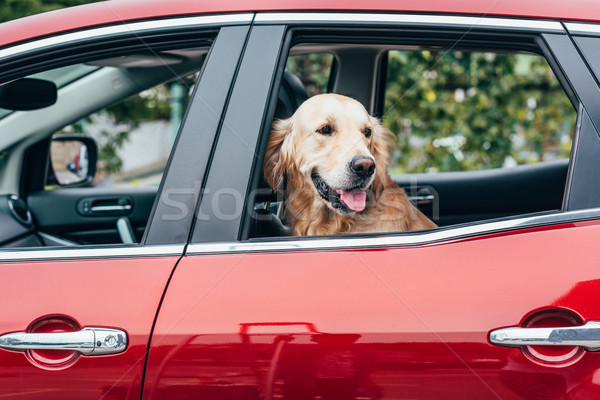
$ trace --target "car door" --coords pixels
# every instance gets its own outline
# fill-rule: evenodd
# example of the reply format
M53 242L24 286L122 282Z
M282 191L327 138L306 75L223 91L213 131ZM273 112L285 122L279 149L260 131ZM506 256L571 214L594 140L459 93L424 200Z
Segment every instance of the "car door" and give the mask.
M600 229L596 178L588 173L600 144L593 107L600 99L598 86L560 24L525 20L467 19L439 16L368 15L370 14L257 14L232 93L198 212L190 244L174 272L159 313L151 343L143 397L150 400L176 393L179 398L232 399L575 398L597 397L600 356L596 351L600 308L597 301L599 266L592 254ZM283 73L280 49L305 33L312 46L327 29L335 30L337 41L358 31L364 44L371 29L385 37L418 35L477 38L470 33L501 37L531 35L570 93L579 113L561 210L453 226L429 231L392 234L248 239L249 220L254 216L254 192L260 177L261 161ZM239 173L231 174L232 158Z
M146 53L156 48L151 38L158 38L159 45L179 47L182 40L194 48L205 45L207 38L212 45L204 65L157 195L163 201L155 205L147 222L142 243L133 245L113 243L102 246L79 246L57 239L53 247L35 247L0 250L0 300L3 305L0 312L0 397L35 399L94 398L139 398L150 337L158 308L172 272L182 255L192 222L197 198L226 97L248 30L249 15L230 15L222 18L204 17L161 19L157 22L126 23L62 35L27 44L27 51L20 54L18 46L4 53L3 76L18 74L9 67L20 62L30 66L32 71L40 68L40 62L61 63L68 55L81 61L119 55ZM95 188L84 188L62 194L67 200L62 211L77 214L76 196L94 196ZM45 194L47 209L60 200L50 192ZM26 202L22 200L23 211L29 213ZM28 70L17 72L28 75Z

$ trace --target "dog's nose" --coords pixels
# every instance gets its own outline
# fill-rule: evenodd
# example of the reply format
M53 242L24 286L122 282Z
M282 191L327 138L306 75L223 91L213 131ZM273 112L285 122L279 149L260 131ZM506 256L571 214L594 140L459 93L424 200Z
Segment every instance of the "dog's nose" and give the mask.
M365 178L370 177L374 173L375 169L375 164L374 160L370 157L362 156L354 156L350 163L350 168L353 173L361 177Z

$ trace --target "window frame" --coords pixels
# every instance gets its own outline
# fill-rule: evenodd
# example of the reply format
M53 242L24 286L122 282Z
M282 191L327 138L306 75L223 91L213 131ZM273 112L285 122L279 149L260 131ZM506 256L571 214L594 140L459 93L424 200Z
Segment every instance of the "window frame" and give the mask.
M566 93L578 111L581 98L571 80L566 79L562 64L565 54L558 58L557 53L566 49L555 49L548 42L548 37L567 37L560 22L523 19L478 18L449 16L376 14L304 13L258 13L255 19L253 32L259 28L280 27L286 31L274 76L263 83L270 85L270 96L261 114L264 118L261 132L255 132L257 147L255 153L261 161L272 121L280 83L289 49L295 42L294 32L315 32L336 41L334 32L350 29L361 33L386 30L395 31L418 30L422 32L449 32L493 38L529 38L547 60ZM481 221L443 228L430 232L406 232L364 235L345 235L341 237L288 237L248 239L250 204L244 203L242 215L227 230L212 238L199 232L203 230L213 232L218 229L219 220L213 214L201 224L196 223L189 250L193 253L264 251L333 248L339 247L362 248L368 241L371 245L410 246L494 233L598 218L600 214L600 205L579 209L510 217L491 221ZM252 173L248 181L232 188L240 193L247 193L244 201L248 202L248 194L252 188L257 187L259 164L254 160ZM226 172L211 168L209 174L215 182L226 179ZM583 124L578 122L575 134L576 139ZM247 51L244 57L257 57ZM572 177L572 164L568 174ZM586 68L583 75L589 74ZM223 242L217 246L214 242ZM567 185L565 193L570 189Z

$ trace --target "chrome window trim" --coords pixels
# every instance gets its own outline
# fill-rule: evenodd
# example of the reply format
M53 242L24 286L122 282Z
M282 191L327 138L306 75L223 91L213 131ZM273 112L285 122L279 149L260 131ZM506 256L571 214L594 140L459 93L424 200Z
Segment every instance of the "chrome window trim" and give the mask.
M565 23L567 30L570 34L589 35L600 35L600 24L580 23Z
M250 253L273 252L305 250L338 250L393 247L405 247L438 244L444 244L455 240L522 229L596 219L600 219L600 208L593 209L552 213L492 222L485 222L452 228L443 228L420 232L409 232L384 236L360 237L343 236L339 237L315 238L306 237L288 240L257 242L239 242L190 244L186 251L186 255L193 255L223 253Z
M29 250L30 249L14 249L0 250L0 262L31 261L62 260L67 260L120 258L143 257L174 256L179 256L183 255L184 249L184 244L179 245L151 246L130 246L108 247L72 247L67 249L63 247L59 248L41 248Z
M0 50L0 61L6 58L32 51L37 51L49 48L59 45L67 45L96 38L124 34L140 34L150 30L181 28L203 26L207 27L228 25L247 24L251 22L253 17L253 13L243 13L241 14L211 15L207 16L185 17L128 23L88 29L49 37L21 44L14 45Z
M307 250L340 250L389 247L406 247L448 243L455 240L515 230L596 219L600 219L600 208L593 209L553 213L493 222L487 222L447 229L443 228L429 231L403 233L384 236L361 237L343 236L332 238L295 238L290 240L255 242L234 242L189 244L185 255L245 253L256 253ZM43 248L28 250L18 249L0 250L0 262L69 260L172 256L179 256L183 254L185 245L97 247L87 247L57 248L53 249Z
M452 26L461 28L496 29L513 29L521 31L528 31L554 33L566 33L561 22L540 20L487 17L408 14L356 13L308 12L300 12L296 13L290 12L281 13L275 12L264 12L256 15L254 24L278 24L335 23L369 23L416 26Z

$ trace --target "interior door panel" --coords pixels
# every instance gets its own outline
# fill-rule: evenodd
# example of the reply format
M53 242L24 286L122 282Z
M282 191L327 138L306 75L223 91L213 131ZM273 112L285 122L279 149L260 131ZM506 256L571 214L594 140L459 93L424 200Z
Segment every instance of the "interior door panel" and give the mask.
M117 230L117 220L122 217L126 217L130 222L138 241L140 240L152 209L158 188L152 187L145 188L110 188L104 189L100 188L62 189L33 193L28 197L27 201L39 230L43 232L60 236L78 243L87 244L120 243L120 239Z
M560 210L562 206L568 167L568 159L509 168L480 171L454 172L431 174L418 174L396 175L392 177L407 193L418 207L439 226L445 226L460 223L552 210ZM425 190L432 198L422 205Z

